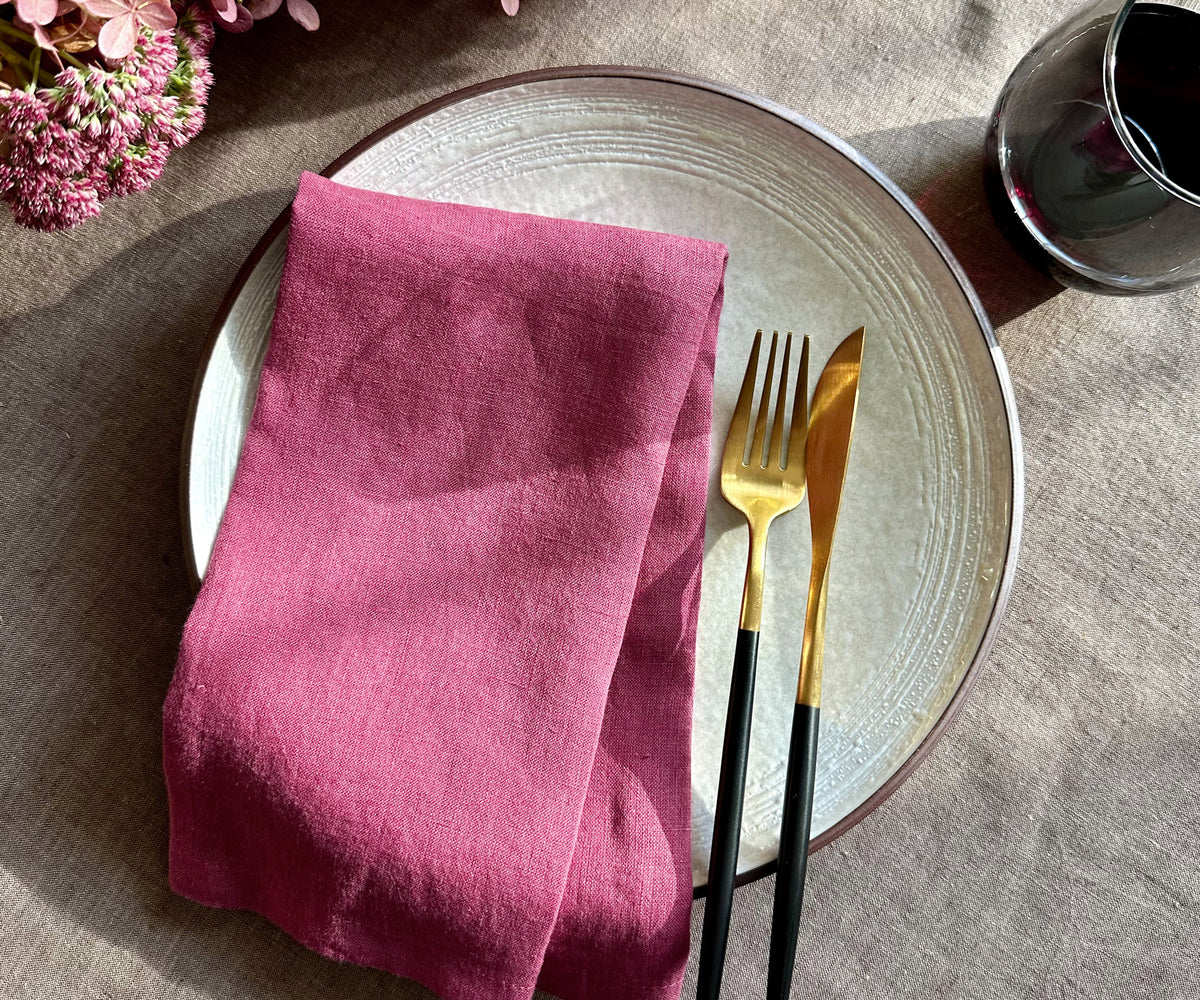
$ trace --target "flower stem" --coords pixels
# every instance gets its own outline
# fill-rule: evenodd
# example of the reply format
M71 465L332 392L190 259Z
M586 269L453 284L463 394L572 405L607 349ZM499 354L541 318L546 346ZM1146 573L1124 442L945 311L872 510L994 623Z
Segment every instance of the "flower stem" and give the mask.
M36 44L36 41L32 35L18 28L14 24L0 19L0 34L6 34L15 39L26 42L30 44Z
M19 53L4 43L0 41L0 60L9 64L13 70L22 86L28 86L30 78L25 68L26 61Z
M74 56L70 53L62 50L56 50L61 58L71 65L80 70L85 72L89 69L88 65Z
M42 59L43 51L41 47L35 47L30 57L30 73L31 79L28 89L32 92L39 83L45 87L53 87L56 82L53 74L46 69L42 67Z
M36 40L32 35L16 27L10 23L0 19L0 34L6 34L12 38L27 43L39 49ZM81 70L87 70L87 65L69 52L56 49L60 57L70 64Z

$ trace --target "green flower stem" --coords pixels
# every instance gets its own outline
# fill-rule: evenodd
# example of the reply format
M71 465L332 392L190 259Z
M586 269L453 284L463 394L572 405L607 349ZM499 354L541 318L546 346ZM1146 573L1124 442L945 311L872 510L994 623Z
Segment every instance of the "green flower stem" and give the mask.
M29 86L30 78L26 68L26 60L17 52L5 43L0 42L0 60L10 65L16 74L22 86Z
M62 50L56 50L61 58L69 64L80 70L85 72L89 69L88 65L74 56L70 53Z
M32 35L18 28L12 23L0 19L0 34L6 34L15 39L26 42L30 44L36 44L36 41Z
M0 35L7 35L12 38L29 44L40 50L35 38L30 34L1 19L0 20ZM86 71L88 68L86 64L67 51L56 50L61 58L78 69Z
M43 50L39 47L35 47L30 58L30 69L31 81L28 88L32 91L35 87L38 82L45 87L53 87L56 82L53 74L41 66Z

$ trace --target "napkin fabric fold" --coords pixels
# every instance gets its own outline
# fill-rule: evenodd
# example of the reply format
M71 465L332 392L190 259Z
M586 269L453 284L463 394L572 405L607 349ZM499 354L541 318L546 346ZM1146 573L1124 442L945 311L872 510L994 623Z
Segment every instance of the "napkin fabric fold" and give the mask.
M564 998L677 998L687 957L690 902L690 730L695 631L703 540L714 351L726 250L702 240L362 192L305 174L296 199L277 310L250 426L204 584L188 622L164 713L164 763L170 802L170 885L206 905L254 909L317 952L418 979L447 1000L518 1000L540 986Z

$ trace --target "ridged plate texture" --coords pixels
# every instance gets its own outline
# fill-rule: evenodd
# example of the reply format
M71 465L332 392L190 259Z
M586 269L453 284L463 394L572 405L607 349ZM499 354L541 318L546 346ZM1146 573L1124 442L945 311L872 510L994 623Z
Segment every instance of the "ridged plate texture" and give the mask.
M812 336L813 381L838 341L861 324L868 328L859 410L832 567L814 837L850 814L897 772L942 715L979 650L996 601L1013 531L1014 451L1003 394L1003 364L948 264L894 194L821 135L731 96L674 82L617 76L540 80L493 90L450 104L391 133L333 174L342 183L420 197L668 231L725 242L730 256L716 377L713 462L702 593L693 743L694 877L704 881L747 541L745 525L716 492L716 464L752 337L758 327ZM202 573L226 501L268 336L287 232L282 233L253 269L220 331L197 395L186 498L196 565ZM774 859L809 564L807 506L773 527L740 868L748 871Z

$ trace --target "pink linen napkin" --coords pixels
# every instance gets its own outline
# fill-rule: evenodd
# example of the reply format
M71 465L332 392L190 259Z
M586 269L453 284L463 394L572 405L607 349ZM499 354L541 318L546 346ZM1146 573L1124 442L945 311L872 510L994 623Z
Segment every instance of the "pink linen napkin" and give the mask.
M420 980L447 1000L517 1000L541 987L563 998L678 998L687 955L690 902L690 730L695 631L703 542L714 346L723 290L725 248L701 240L362 192L305 174L293 207L286 266L253 416L203 587L188 622L164 713L164 763L170 802L170 885L205 905L253 909L317 952Z

